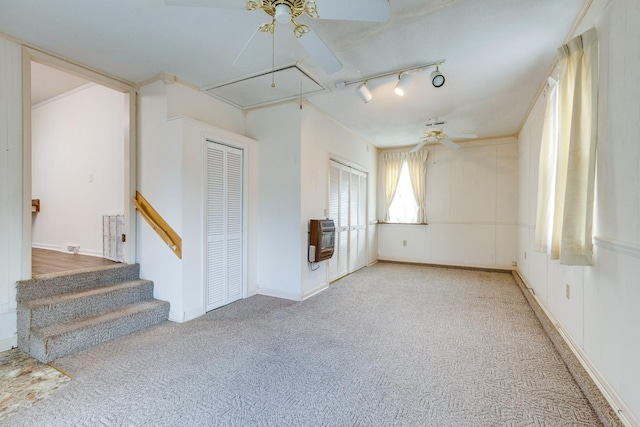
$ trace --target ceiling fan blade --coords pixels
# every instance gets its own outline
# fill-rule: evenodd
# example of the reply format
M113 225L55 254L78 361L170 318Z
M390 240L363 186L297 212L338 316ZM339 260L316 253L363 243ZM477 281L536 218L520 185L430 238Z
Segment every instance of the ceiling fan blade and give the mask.
M449 148L454 149L459 149L460 147L460 145L448 139L440 139L439 142Z
M426 143L427 145L428 139L425 138L413 148L409 151L412 152L416 152L420 150Z
M385 22L389 20L390 16L390 5L388 0L323 0L318 2L317 8L320 19L356 21L381 22Z
M301 37L297 39L303 47L312 55L315 60L323 69L328 75L336 72L342 68L342 64L333 53L312 29Z
M250 65L252 61L263 56L262 54L269 48L269 43L272 35L262 32L258 28L254 32L236 58L233 63L233 66L242 67Z
M170 6L197 7L224 8L222 9L245 9L246 5L246 1L242 0L164 0L165 3Z
M476 139L478 135L474 134L447 134L448 137L454 139Z

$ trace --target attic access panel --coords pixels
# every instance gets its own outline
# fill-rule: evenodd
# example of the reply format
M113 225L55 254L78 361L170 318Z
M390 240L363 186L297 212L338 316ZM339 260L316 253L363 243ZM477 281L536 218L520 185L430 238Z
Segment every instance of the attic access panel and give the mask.
M248 109L263 106L320 93L327 92L328 88L308 74L297 65L292 65L272 71L267 71L251 76L205 89L207 93L241 109ZM272 78L276 86L272 88Z

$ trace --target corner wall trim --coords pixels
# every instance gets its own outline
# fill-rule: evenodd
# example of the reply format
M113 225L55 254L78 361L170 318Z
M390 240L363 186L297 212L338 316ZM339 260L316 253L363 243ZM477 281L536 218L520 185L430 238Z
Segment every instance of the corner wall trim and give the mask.
M605 397L602 388L583 365L584 362L578 357L577 353L573 347L554 324L534 296L528 290L528 286L523 278L517 270L512 271L514 279L557 351L567 367L570 373L591 405L604 426L626 426L617 415L622 415L622 409L617 409L617 413L612 406L615 403Z

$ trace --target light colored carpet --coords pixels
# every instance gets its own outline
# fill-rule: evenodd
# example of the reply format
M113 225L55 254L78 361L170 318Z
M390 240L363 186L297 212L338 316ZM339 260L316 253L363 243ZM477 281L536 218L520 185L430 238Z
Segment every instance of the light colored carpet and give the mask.
M364 269L332 285L330 289L306 301L294 302L259 296L240 301L182 325L168 322L60 360L56 363L74 376L74 381L53 396L11 417L12 426L126 425L131 426L178 426L212 425L299 426L596 426L601 425L509 273L507 274L383 263Z

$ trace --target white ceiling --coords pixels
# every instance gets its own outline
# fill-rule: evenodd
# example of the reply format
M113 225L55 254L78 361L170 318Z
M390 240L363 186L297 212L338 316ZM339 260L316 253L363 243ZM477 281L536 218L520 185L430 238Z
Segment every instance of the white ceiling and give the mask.
M41 103L57 96L68 92L90 83L87 80L51 67L46 66L36 62L32 62L31 67L31 105L35 106Z
M587 0L390 0L391 18L387 23L378 23L299 19L312 27L345 66L331 76L325 73L287 31L276 31L274 64L278 67L296 63L332 91L309 96L307 100L380 148L402 145L420 137L428 118L437 117L448 122L444 129L452 133L476 133L482 138L516 134L536 94L554 63L557 47L564 43ZM135 83L142 82L166 71L204 90L272 67L272 52L267 48L249 64L242 67L232 66L233 61L257 27L270 19L261 11L167 6L162 0L58 0L52 3L33 0L0 0L0 31L51 52ZM354 86L337 90L335 82L359 80L369 76L440 60L447 60L440 69L446 77L446 84L437 90L429 82L430 69L416 74L406 96L399 97L393 93L395 76L368 82L375 99L365 105L354 92ZM323 0L315 0L321 15Z

